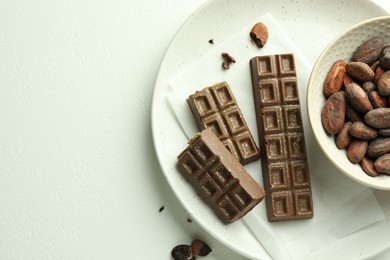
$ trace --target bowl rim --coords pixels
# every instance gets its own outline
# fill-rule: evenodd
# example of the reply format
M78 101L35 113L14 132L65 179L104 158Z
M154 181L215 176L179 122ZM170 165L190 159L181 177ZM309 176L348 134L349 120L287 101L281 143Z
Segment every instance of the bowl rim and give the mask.
M324 144L319 134L320 130L315 127L311 113L309 104L311 104L310 100L312 100L312 92L308 91L313 87L314 83L314 75L316 75L320 69L319 66L330 48L331 48L342 38L348 33L360 27L370 23L385 20L390 20L390 14L385 16L380 16L366 20L360 22L346 29L342 32L337 35L333 40L329 42L318 57L314 65L310 75L307 87L307 91L306 100L308 117L310 126L314 134L316 140L320 147L320 148L330 162L342 173L352 179L360 183L369 187L381 190L390 190L390 186L388 183L387 185L378 183L368 182L361 178L356 174L352 174L341 167L331 156L324 148ZM390 176L387 177L390 178Z

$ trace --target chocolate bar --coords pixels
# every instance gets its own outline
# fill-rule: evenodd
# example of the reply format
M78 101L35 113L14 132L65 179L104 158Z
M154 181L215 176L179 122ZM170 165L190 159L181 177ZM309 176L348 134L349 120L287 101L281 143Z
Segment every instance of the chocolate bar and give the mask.
M264 188L267 194L266 199L268 221L277 221L313 218L313 207L312 196L302 120L294 58L292 54L283 54L281 55L261 56L250 59L251 73L256 115L259 137L259 145L262 152L261 160Z
M198 193L214 210L221 220L227 223L233 222L242 217L260 202L265 195L264 191L239 162L227 149L216 136L211 129L206 129L191 139L188 146L178 157L178 168L181 173L193 186Z
M259 151L248 128L241 112L227 82L221 82L190 95L187 101L196 121L197 125L200 130L208 129L212 129L213 131L221 141L227 148L243 165L259 159Z

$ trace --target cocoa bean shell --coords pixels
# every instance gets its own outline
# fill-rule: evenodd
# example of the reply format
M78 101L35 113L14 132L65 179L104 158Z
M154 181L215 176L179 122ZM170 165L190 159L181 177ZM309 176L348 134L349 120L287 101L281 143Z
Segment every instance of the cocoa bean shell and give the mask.
M252 28L250 34L250 36L255 43L259 48L263 48L266 43L268 39L268 30L267 26L263 23L261 22L257 22Z
M171 252L171 256L172 256L174 260L180 260L189 259L193 257L192 251L191 250L191 246L183 244L181 244L174 247Z

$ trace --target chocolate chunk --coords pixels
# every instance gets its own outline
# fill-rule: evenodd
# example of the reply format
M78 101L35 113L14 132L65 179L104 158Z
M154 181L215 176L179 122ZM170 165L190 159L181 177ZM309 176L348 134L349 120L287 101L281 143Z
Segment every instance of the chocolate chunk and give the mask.
M260 143L262 171L266 196L267 215L269 221L277 221L313 218L313 206L309 172L305 146L304 131L303 129L294 58L292 54L282 54L284 55L261 56L252 58L250 62L257 123Z
M178 167L183 176L190 182L201 197L211 206L223 222L229 223L241 218L261 201L265 195L264 191L253 178L249 175L245 169L231 153L226 148L216 136L211 129L206 129L190 141L188 146L178 157Z
M250 132L246 122L231 91L229 86L225 81L206 88L191 95L188 97L187 101L196 121L197 125L200 130L211 129L228 149L243 165L259 159L259 151Z

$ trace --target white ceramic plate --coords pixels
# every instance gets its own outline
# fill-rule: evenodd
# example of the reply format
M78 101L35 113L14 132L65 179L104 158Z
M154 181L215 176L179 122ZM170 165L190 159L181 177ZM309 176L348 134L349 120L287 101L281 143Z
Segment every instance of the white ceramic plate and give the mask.
M210 47L208 40L212 38L221 41L266 12L270 12L289 34L296 45L303 51L306 58L313 64L325 46L337 35L345 29L356 23L373 17L387 15L385 11L368 1L364 0L324 1L301 0L289 1L276 0L272 1L249 0L245 1L235 0L211 0L204 5L191 15L178 31L166 52L159 71L155 86L152 109L152 128L155 147L160 164L168 182L174 192L192 218L213 236L229 248L251 259L256 258L266 259L268 257L261 245L241 221L225 226L212 212L207 205L194 194L194 190L183 179L176 169L176 157L184 148L187 140L165 98L170 91L168 83L177 72L198 59L208 51ZM311 130L305 132L308 152L313 160L308 162L312 171L338 171L325 157L313 139ZM321 167L317 167L319 163Z

